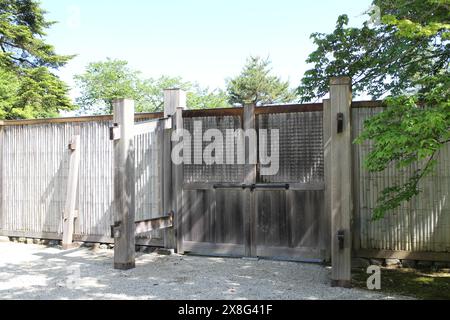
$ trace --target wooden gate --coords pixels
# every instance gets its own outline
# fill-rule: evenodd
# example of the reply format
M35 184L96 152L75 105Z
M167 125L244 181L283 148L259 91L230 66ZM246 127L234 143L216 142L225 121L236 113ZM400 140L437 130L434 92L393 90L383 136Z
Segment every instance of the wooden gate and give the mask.
M279 170L276 175L266 176L262 175L263 164L259 155L257 164L235 165L184 165L182 232L182 245L183 251L196 254L270 258L286 260L307 261L320 261L329 259L330 226L328 217L325 213L324 153L323 124L323 104L304 105L280 106L183 112L184 128L191 132L210 129L218 129L225 135L227 130L248 129L255 128L260 142L262 130L279 130ZM272 141L268 139L268 151L272 146ZM210 143L203 142L203 149Z

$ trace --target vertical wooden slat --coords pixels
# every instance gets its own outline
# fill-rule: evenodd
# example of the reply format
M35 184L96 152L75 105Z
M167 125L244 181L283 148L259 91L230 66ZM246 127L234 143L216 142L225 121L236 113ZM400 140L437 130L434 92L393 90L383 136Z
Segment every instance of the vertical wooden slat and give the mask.
M245 237L245 250L246 256L253 257L251 256L256 256L256 230L257 220L255 200L256 194L250 189L248 188L243 191L243 205ZM257 165L250 163L250 160L255 158L257 154L257 149L256 144L248 143L248 147L246 149L246 153L244 171L244 183L248 185L255 184L257 175ZM255 114L255 105L251 104L247 104L244 106L243 127L244 131L251 130L255 130L256 126L255 121L256 121Z
M328 98L323 101L323 122L324 164L324 179L325 183L324 198L325 199L324 208L320 221L321 249L325 251L325 260L330 262L331 258L331 212L331 167L332 163L331 150L331 117L332 113L331 106L331 102Z

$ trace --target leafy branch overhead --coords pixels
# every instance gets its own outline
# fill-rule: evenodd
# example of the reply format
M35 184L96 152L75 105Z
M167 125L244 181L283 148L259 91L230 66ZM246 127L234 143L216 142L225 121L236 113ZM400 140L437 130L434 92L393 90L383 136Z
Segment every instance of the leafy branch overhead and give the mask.
M312 38L318 49L309 55L308 62L314 67L306 72L298 91L303 101L310 101L324 96L328 91L330 77L345 75L352 77L355 95L366 93L376 99L385 98L383 112L367 120L362 134L356 142L372 141L373 147L372 151L366 160L367 169L372 172L380 172L393 165L400 169L412 166L415 168L406 183L391 186L383 191L374 212L374 219L382 218L389 210L397 208L404 202L410 200L420 192L420 183L427 176L432 174L440 151L450 140L450 76L449 71L450 55L449 0L376 0L372 3L379 7L381 12L381 24L372 26L368 21L360 28L348 28L349 18L344 15L339 17L335 31L330 34L313 34Z

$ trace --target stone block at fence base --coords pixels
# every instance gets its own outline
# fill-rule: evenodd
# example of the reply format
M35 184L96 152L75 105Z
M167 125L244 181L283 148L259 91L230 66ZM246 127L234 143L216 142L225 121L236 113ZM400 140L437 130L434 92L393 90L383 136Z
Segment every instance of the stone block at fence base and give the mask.
M34 239L28 238L26 240L26 244L30 245L34 244Z
M10 242L10 241L9 237L0 236L0 242Z

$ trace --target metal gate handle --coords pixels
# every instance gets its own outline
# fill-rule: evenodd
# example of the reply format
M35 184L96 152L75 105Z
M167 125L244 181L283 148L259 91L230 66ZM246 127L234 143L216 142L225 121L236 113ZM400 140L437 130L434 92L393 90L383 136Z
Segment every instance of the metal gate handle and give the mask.
M290 184L216 184L212 187L215 189L250 189L253 191L256 189L278 189L289 190L290 188Z

